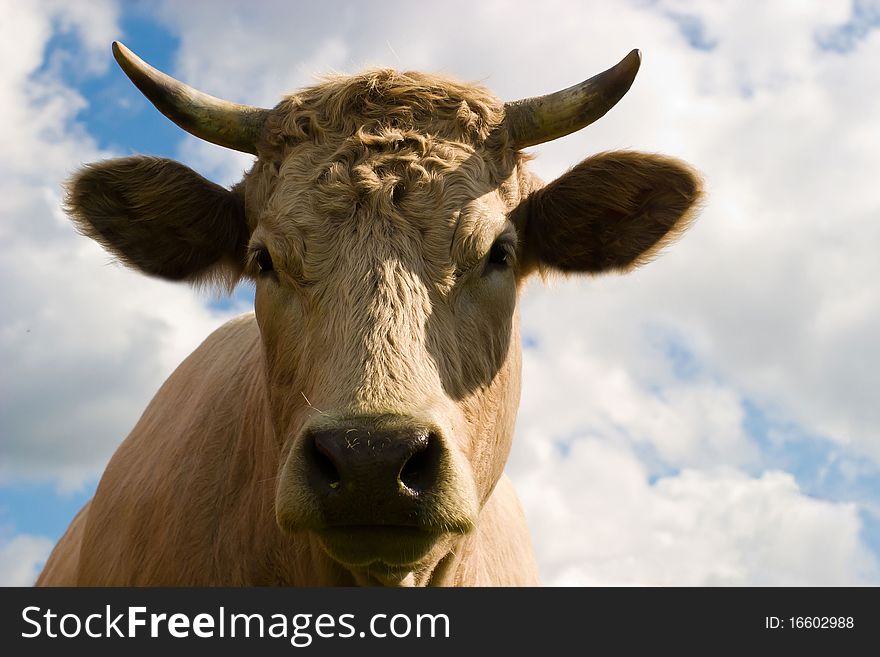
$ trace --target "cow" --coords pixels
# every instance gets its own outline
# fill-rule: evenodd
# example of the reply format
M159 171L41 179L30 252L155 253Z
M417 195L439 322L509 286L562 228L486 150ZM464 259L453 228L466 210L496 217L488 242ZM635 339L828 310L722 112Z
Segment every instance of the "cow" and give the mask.
M167 379L107 466L94 496L75 517L45 565L37 585L264 585L499 586L534 585L540 582L524 515L504 468L510 449L520 394L521 366L518 301L524 283L531 275L624 273L646 262L687 228L702 195L699 175L686 164L662 155L625 151L596 153L546 185L529 170L525 148L570 134L601 118L629 91L641 61L636 49L611 68L561 92L505 103L484 88L429 74L375 68L354 76L332 76L284 98L272 109L238 105L200 92L158 71L115 41L114 58L136 86L171 121L202 140L257 156L252 167L230 190L210 182L180 162L138 155L83 166L66 185L66 209L79 231L98 242L123 263L149 276L231 289L244 278L255 284L255 312L233 319L210 335Z

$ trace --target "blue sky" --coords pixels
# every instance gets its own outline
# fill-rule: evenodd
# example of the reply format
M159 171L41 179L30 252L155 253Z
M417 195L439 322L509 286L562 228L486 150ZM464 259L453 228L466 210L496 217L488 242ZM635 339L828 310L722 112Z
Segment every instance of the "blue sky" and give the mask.
M502 96L533 95L566 86L609 65L632 47L642 47L646 63L627 101L586 133L540 147L535 169L548 180L598 149L628 148L669 153L692 162L708 178L709 200L697 225L661 259L630 276L530 285L522 304L525 355L523 404L508 471L524 500L545 581L554 584L847 584L880 582L880 446L874 376L880 355L876 292L863 284L880 274L872 250L878 206L867 171L876 171L878 83L867 81L880 50L880 5L868 1L829 3L819 12L780 2L753 19L733 3L623 2L616 13L598 4L557 6L569 21L508 14L501 5L461 6L470 24L456 27L456 49L439 37L446 16L401 4L368 13L355 2L305 9L269 2L252 11L230 0L200 18L199 5L107 3L32 4L15 15L17 47L31 59L2 77L5 99L39 108L31 128L3 135L13 154L36 145L46 163L9 158L3 170L21 191L2 210L8 226L28 225L0 270L10 313L0 350L15 376L5 385L0 474L0 553L19 564L0 573L10 584L27 580L94 489L107 459L164 377L213 328L250 305L253 290L242 286L231 299L146 280L115 266L68 227L58 213L59 182L84 161L138 152L173 157L228 185L248 161L184 135L143 99L111 61L109 40L120 37L145 60L203 89L239 102L265 103L329 70L355 71L369 64L437 70L486 83ZM31 352L18 327L22 322L39 333L46 350ZM73 289L58 293L67 278L48 264L61 262L79 277ZM533 40L520 47L505 40L529 24ZM416 20L435 26L414 40L404 28ZM560 55L552 58L542 46L559 42ZM71 101L56 110L45 94ZM50 403L40 409L41 389Z

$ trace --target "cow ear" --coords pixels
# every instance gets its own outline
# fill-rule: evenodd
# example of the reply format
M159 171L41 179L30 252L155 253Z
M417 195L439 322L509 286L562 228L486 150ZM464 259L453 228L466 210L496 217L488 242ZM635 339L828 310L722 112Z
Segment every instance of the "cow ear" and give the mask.
M103 161L83 167L67 184L66 210L79 230L102 245L124 263L149 275L176 281L221 282L231 289L242 274L249 232L245 216L242 194L216 185L180 163L162 158L137 156Z
M648 261L664 246L675 239L688 227L693 211L702 196L699 176L682 162L668 157L630 152L607 152L589 158L547 185L531 193L514 215L522 243L522 271L524 275L534 270L595 273L630 270Z

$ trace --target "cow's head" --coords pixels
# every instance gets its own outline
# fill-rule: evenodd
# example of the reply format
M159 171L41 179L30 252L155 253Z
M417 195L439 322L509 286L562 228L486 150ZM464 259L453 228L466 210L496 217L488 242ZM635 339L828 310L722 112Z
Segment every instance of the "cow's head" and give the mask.
M277 455L275 514L281 531L312 531L327 554L351 570L379 572L385 581L438 563L461 534L471 531L502 473L509 450L520 390L520 349L516 300L523 281L534 271L601 273L635 268L683 230L700 192L698 179L687 166L663 156L613 151L589 158L546 186L529 173L520 149L570 133L603 116L629 89L640 62L636 50L613 68L577 86L549 96L504 104L481 88L422 74L380 70L329 80L288 97L271 110L236 105L204 95L151 68L118 43L113 46L118 62L139 88L174 122L203 139L258 156L253 167L231 191L213 184L178 162L135 156L86 166L69 184L69 210L78 227L126 263L148 274L172 280L224 282L230 288L242 277L253 279L265 366L265 384Z

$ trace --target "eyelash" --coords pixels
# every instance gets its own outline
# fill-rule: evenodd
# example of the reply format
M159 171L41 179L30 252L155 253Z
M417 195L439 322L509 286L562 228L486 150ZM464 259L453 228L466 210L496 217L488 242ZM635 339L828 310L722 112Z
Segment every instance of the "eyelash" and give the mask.
M252 266L256 269L258 276L264 276L275 273L274 264L270 253L265 247L259 246L250 248L250 259Z
M496 240L492 245L486 257L486 263L483 271L484 275L492 271L496 271L508 268L514 263L515 255L515 246L508 236L505 235Z
M487 263L490 264L499 266L503 265L507 265L510 254L506 244L499 241L495 241L490 249L488 256Z

